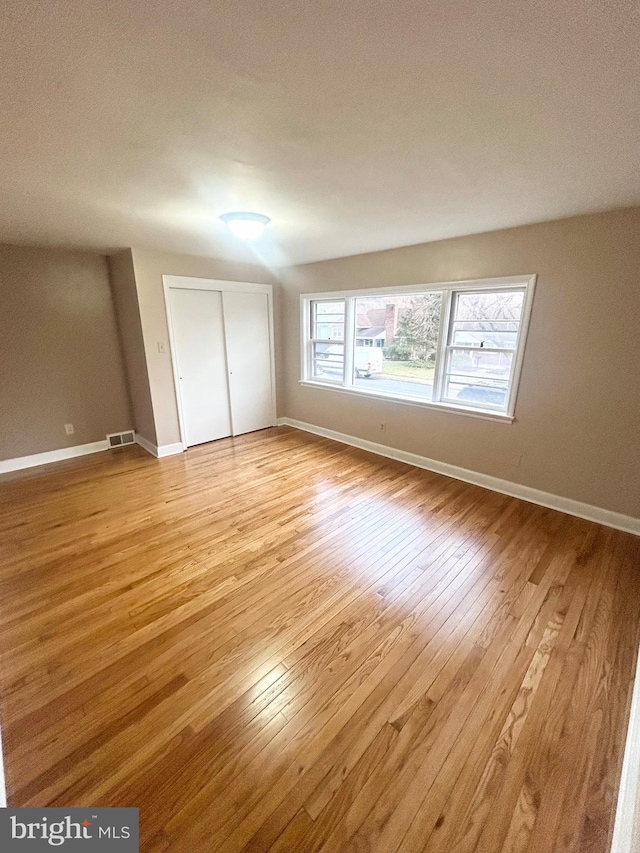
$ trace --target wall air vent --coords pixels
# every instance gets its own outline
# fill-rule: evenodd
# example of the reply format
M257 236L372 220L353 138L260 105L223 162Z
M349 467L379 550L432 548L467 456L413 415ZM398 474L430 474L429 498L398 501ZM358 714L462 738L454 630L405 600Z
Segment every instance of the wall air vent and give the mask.
M135 444L135 434L132 430L120 433L108 434L106 437L110 448L126 445Z

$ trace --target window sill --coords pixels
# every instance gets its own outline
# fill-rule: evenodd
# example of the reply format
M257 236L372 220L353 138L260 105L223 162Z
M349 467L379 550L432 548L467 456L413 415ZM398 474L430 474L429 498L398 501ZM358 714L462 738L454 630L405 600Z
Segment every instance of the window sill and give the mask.
M414 400L387 392L361 389L356 387L346 387L332 383L309 380L299 380L300 385L317 389L333 391L359 397L379 399L405 405L460 415L503 423L512 423L516 419L509 414L484 410L459 407L448 403L434 402L418 399Z

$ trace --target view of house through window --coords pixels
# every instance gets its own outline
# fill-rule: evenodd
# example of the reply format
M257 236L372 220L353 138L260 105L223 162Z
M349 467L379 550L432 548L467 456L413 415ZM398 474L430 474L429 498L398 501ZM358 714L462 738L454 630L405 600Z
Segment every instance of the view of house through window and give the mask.
M431 401L432 396L438 338L442 307L442 292L432 292L427 294L356 299L355 304L355 325L354 384L360 387L371 387L370 378L376 377L375 390L420 397Z
M521 331L528 281L523 277L524 282L500 288L491 282L415 292L389 292L357 296L337 295L322 299L308 298L308 330L305 380L403 399L507 414L512 406L518 354L522 352L524 341Z

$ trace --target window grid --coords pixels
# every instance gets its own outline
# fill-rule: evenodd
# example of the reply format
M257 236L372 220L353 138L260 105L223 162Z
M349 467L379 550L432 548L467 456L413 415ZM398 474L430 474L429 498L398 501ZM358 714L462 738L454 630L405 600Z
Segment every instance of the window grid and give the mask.
M309 332L311 379L338 384L344 384L346 304L346 300L338 298L331 299L312 300L310 304L309 321L310 321ZM323 305L328 306L342 307L342 311L338 310L319 313L318 308ZM327 326L330 330L328 337L319 337L318 332L318 326ZM336 318L341 316L342 320Z
M492 411L503 412L508 409L510 392L513 383L514 355L517 350L520 337L520 328L522 304L517 317L503 318L497 317L493 318L481 317L459 319L458 314L460 295L481 297L487 294L488 290L474 290L452 291L451 298L452 305L448 327L446 348L444 354L444 381L441 388L440 401L448 403L459 404L461 396L466 395L465 402L471 407ZM477 345L466 345L454 343L456 328L462 324L492 326L496 324L508 324L515 327L515 339L513 347L484 346L484 336L489 337L495 330L490 328L476 329L476 333L481 332L483 340ZM466 353L469 361L473 366L474 358L479 365L480 355L498 356L497 372L501 371L504 356L508 362L507 371L501 377L488 372L481 374L453 368L452 364L455 353ZM501 291L491 291L492 296L525 295L525 288L512 288ZM452 386L459 388L456 394L451 393Z

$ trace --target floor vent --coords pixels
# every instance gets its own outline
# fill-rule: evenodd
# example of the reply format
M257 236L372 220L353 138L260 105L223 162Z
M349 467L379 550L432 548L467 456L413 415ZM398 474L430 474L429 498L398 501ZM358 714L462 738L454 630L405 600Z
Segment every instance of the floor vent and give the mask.
M135 434L132 430L120 433L108 434L106 437L110 448L126 445L135 444Z

